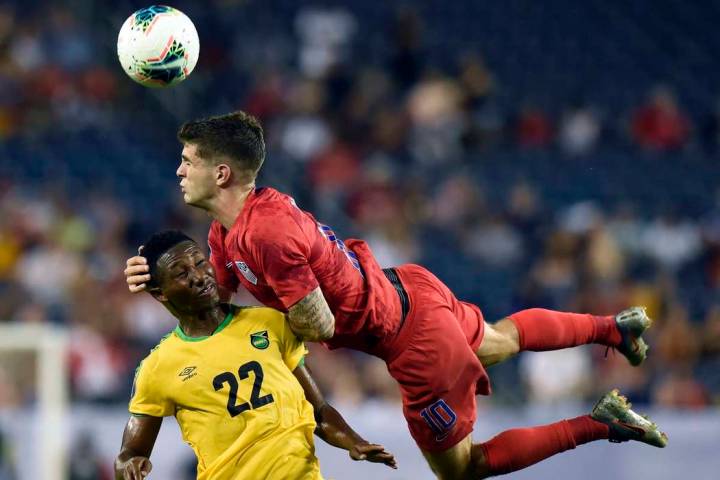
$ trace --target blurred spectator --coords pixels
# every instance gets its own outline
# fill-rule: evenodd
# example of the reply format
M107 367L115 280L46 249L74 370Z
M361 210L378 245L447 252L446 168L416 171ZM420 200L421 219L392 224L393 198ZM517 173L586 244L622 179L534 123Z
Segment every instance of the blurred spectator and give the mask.
M459 78L464 97L463 102L463 107L468 118L467 130L463 140L467 147L474 148L485 148L498 143L502 138L504 123L503 115L493 97L496 81L493 75L489 70L480 56L476 54L464 56L461 60Z
M653 401L658 405L664 407L670 407L688 409L702 409L710 404L709 394L702 384L694 377L691 370L686 367L672 368L660 382L653 392Z
M282 149L286 155L304 162L312 157L328 146L332 139L332 135L326 121L319 115L325 104L325 93L321 83L309 80L295 84L290 91L288 102L290 111L286 115L279 135Z
M605 282L617 282L623 276L625 269L625 260L617 244L607 228L603 226L600 226L590 231L586 240L586 269L593 279L599 280Z
M700 353L700 341L689 321L687 309L682 304L673 304L669 309L663 320L664 324L662 329L657 333L654 350L662 367L668 369L683 367L689 367L694 364Z
M530 148L539 148L548 146L552 142L554 133L552 124L549 117L540 109L534 105L528 104L523 106L516 120L515 129L515 137L518 144L523 147Z
M460 109L462 98L462 91L454 80L447 78L429 76L414 87L408 96L408 109L412 125L412 131L410 141L410 148L413 155L420 164L427 165L445 164L450 161L455 161L460 158L463 121Z
M691 126L688 117L679 109L674 95L668 88L661 86L655 88L651 94L648 103L641 107L634 113L632 121L632 137L642 147L653 150L667 150L680 148L685 145L688 140Z
M573 156L577 156L585 154L591 151L595 146L599 138L601 131L601 125L597 115L590 107L583 105L579 105L570 109L564 114L559 126L558 139L561 147L565 153Z
M703 351L711 356L720 353L720 305L716 304L709 308L707 316L705 320L701 337L702 339Z
M485 205L482 192L475 183L470 180L466 175L456 174L445 179L439 186L430 206L430 222L441 229L459 232L483 212Z
M516 229L502 217L498 215L478 222L475 226L470 226L465 238L465 248L469 255L478 259L486 265L506 268L520 261L524 255L522 238Z
M317 78L326 73L330 67L344 62L347 57L350 42L356 30L356 21L350 12L346 9L338 7L334 8L304 7L299 10L295 22L296 32L300 38L299 57L300 70L307 76Z
M1 429L0 431L0 480L15 480L17 479L15 466L14 453L11 446L5 437L5 435Z
M689 221L681 221L673 215L664 215L648 225L643 234L644 251L661 265L666 268L675 269L680 267L687 262L693 259L699 254L701 246L700 232L697 225Z
M706 151L711 154L718 152L720 148L720 99L717 99L713 105L712 111L703 119L700 131L702 143Z
M90 433L85 432L80 434L74 445L69 448L70 456L68 480L110 480L114 477L109 466L97 451L96 442Z
M419 80L421 74L424 69L423 47L422 42L423 26L421 18L415 10L404 6L398 12L392 27L391 35L392 39L391 44L393 49L388 66L394 80L402 90L406 90Z
M535 404L547 406L560 404L574 401L587 395L592 380L591 360L586 348L573 348L549 352L525 353L520 358L520 368L521 376L527 385L529 400Z

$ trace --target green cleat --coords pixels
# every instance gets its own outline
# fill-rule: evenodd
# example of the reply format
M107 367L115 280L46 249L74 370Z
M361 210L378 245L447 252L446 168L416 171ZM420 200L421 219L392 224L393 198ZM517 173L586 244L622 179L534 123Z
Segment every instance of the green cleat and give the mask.
M648 316L644 307L639 307L635 306L625 310L615 316L615 320L617 327L621 334L622 338L620 345L615 348L626 357L631 365L638 366L646 359L648 347L642 337L643 332L651 326L652 321Z
M667 445L668 440L667 435L659 430L657 425L644 416L638 414L631 410L631 405L626 398L620 395L618 390L614 389L600 399L594 407L590 415L595 420L608 425L610 432L609 441L617 443L633 440L645 443L656 447L663 448Z

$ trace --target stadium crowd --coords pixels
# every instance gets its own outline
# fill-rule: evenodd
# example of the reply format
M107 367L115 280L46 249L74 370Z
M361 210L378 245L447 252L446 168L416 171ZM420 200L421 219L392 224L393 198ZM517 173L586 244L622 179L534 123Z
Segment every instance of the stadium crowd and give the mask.
M434 64L428 51L443 44L433 33L427 11L389 10L380 27L383 42L363 41L365 23L351 8L290 7L288 2L273 2L293 13L284 25L262 13L254 2L215 1L199 11L188 4L186 11L198 24L202 44L200 65L187 83L165 92L146 91L126 78L113 57L113 35L129 11L73 8L11 2L0 7L0 321L48 323L70 330L71 387L75 401L126 403L133 369L159 338L174 327L174 320L151 296L129 294L123 276L124 261L151 232L166 227L180 228L203 241L210 220L182 204L173 172L179 151L173 134L183 119L242 108L258 116L265 126L269 152L261 182L292 193L300 204L345 237L366 238L384 267L412 261L429 267L463 299L478 303L490 320L532 306L610 314L634 304L646 305L655 324L649 335L650 356L643 368L629 368L620 356L596 347L527 355L491 371L496 393L489 401L553 403L593 398L615 386L637 401L679 408L701 408L720 403L720 194L711 172L717 169L720 123L714 111L686 111L669 78L658 77L620 111L609 109L581 91L560 102L530 89L524 97L507 92L504 78L491 66L502 62L478 44ZM397 388L379 361L355 352L328 352L313 344L308 361L326 393L340 403L397 398ZM16 374L31 367L4 358L0 366L0 406L23 405L32 400L32 374ZM248 28L233 34L232 17Z

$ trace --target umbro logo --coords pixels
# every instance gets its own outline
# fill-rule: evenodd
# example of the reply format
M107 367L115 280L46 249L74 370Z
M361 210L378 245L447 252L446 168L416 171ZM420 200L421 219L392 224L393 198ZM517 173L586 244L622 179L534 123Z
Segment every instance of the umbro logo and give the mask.
M188 366L190 367L185 367L179 374L178 376L183 377L184 377L182 381L185 381L197 375L196 368L196 366Z

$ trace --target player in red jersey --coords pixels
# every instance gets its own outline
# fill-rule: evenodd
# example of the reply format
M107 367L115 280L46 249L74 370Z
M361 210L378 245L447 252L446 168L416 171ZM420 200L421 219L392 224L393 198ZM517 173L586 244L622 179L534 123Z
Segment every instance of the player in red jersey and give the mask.
M476 415L475 394L490 394L490 383L485 368L525 350L542 351L595 343L617 348L635 366L644 360L647 348L641 336L651 322L642 308L633 308L611 317L533 309L518 312L494 324L486 323L478 306L459 301L441 281L419 265L408 265L382 270L365 242L357 240L342 241L331 228L316 221L312 214L299 209L292 198L271 188L256 188L255 179L265 159L264 135L258 121L242 112L185 123L177 135L183 146L181 163L177 170L185 203L206 210L214 218L209 235L210 256L226 300L242 284L263 304L286 312L291 329L305 340L320 341L330 348L349 347L385 359L389 372L399 382L408 428L434 471L442 479L481 478L522 469L545 458L587 442L602 439L614 441L636 440L663 447L667 440L654 424L635 414L615 391L600 400L591 414L543 426L505 431L487 442L472 444L471 433ZM125 272L131 292L141 291L149 277L144 257L129 258Z

